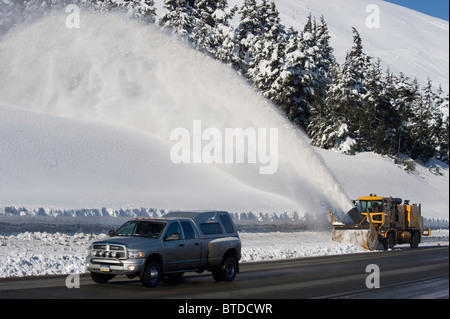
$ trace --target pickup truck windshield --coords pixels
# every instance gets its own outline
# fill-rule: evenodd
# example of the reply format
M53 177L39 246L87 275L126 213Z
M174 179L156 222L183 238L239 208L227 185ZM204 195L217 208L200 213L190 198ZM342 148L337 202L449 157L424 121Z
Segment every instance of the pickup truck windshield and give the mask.
M120 227L114 234L116 236L142 236L142 237L158 239L161 235L167 223L162 222L150 221L129 221Z

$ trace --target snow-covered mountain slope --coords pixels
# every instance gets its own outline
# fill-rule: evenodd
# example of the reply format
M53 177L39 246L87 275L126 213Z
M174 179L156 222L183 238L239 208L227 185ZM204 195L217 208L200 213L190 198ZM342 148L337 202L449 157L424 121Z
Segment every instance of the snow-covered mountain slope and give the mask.
M356 28L361 35L365 52L372 57L381 59L385 69L389 66L390 70L396 74L402 72L412 79L416 77L421 85L425 85L428 76L437 88L440 83L445 91L449 93L449 22L423 14L413 10L380 0L274 0L280 13L281 22L287 27L291 26L300 31L302 30L310 13L318 19L323 15L329 27L331 44L335 50L335 54L339 63L343 62L352 45L352 27ZM379 27L371 28L373 20L372 16L379 11ZM230 5L241 5L242 0L229 0ZM161 7L158 12L165 10ZM365 24L368 19L370 24ZM376 12L374 5L378 8Z
M65 14L49 16L30 25L21 25L10 31L0 42L0 103L4 104L0 110L0 198L2 205L60 207L131 207L148 206L166 209L214 208L245 212L263 210L280 213L287 210L325 220L328 208L344 212L349 208L349 197L360 196L352 189L360 184L345 181L361 179L350 166L344 173L331 165L331 172L311 147L303 133L295 129L265 100L259 96L229 68L190 49L151 26L144 26L117 15L83 15L81 29L67 29L64 22ZM278 128L277 171L271 175L259 175L260 164L175 164L170 158L172 131L180 127L192 132L195 120L201 120L203 128L213 127L222 133L228 128ZM432 201L437 208L426 217L442 217L441 213L448 202L448 194ZM299 11L294 14L287 9L289 2L279 2L279 10L294 21L302 15ZM413 195L393 191L388 194L419 201L414 195L425 185L418 183ZM368 191L382 193L386 184L380 182ZM327 7L329 13L338 8ZM382 180L388 180L392 177L387 174ZM345 37L351 44L351 36ZM443 178L448 182L448 173Z

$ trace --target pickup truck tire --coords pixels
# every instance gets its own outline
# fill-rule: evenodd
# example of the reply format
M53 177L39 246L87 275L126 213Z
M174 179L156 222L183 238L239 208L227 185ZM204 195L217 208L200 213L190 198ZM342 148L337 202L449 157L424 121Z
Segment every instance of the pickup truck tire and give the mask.
M150 261L145 267L143 272L140 277L141 284L146 287L151 288L157 287L159 285L162 275L161 267L160 264L156 261Z
M106 274L91 272L91 276L92 280L96 283L100 283L101 284L106 283L110 280L116 276L112 274Z
M212 275L215 280L218 281L233 281L235 278L237 271L237 262L234 256L228 256L223 262L220 268L220 269L212 271Z

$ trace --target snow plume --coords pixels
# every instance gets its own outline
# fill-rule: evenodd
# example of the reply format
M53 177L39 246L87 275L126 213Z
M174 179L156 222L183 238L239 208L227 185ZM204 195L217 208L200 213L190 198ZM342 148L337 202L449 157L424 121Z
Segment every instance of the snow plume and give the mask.
M82 188L84 198L108 199L108 187L114 189L114 198L131 196L122 203L170 209L177 208L209 208L243 211L274 210L280 212L293 211L303 216L315 216L312 220L326 220L329 208L343 212L348 210L350 202L332 175L311 147L305 135L293 127L274 107L251 88L230 68L195 51L151 25L145 25L116 14L93 14L80 16L81 28L67 28L65 22L66 14L49 15L31 24L17 26L2 37L0 44L0 100L11 106L28 109L26 116L4 107L0 111L17 120L8 127L26 139L40 139L17 125L33 126L33 119L39 119L39 126L47 139L38 141L44 148L33 147L34 158L46 159L49 154L38 154L47 149L59 151L58 164L68 166L67 172L58 176L59 192L69 198ZM223 133L227 128L254 129L278 128L278 167L274 174L259 174L260 165L247 160L242 163L177 164L170 160L171 132L180 127L192 132L194 123L200 119L203 129L210 128ZM16 187L23 199L28 188L33 195L46 190L44 184L55 185L51 175L36 172L36 167L27 163L30 172L24 184L12 173L3 173L10 189ZM90 165L88 161L82 163L71 156L71 152L82 153L85 146L96 161L105 161L105 166L98 172L90 167L85 174L83 168ZM82 131L92 137L108 139L104 146L99 139L94 145L78 139ZM64 206L64 201L48 195L46 204ZM122 140L115 146L113 129L120 130ZM27 143L16 147L16 156L27 156L27 150L17 151ZM95 200L83 202L80 198L77 207L86 203L94 206ZM117 169L124 173L128 168L132 173L116 176ZM118 205L116 201L98 203L98 205ZM148 137L140 151L137 142ZM129 178L123 187L125 192L119 195L122 181ZM18 165L10 153L10 166ZM132 162L133 153L125 153L139 150ZM46 117L28 111L46 113ZM126 138L135 140L127 146ZM121 164L111 165L115 159ZM89 185L89 177L96 181ZM146 158L142 153L153 153ZM6 205L23 205L11 202ZM257 145L247 145L249 150ZM209 142L203 139L203 147Z

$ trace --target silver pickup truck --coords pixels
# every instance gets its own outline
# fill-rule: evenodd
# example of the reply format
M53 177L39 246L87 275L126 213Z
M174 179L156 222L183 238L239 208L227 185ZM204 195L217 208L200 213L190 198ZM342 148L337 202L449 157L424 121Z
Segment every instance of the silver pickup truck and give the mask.
M115 231L110 231L110 238L92 243L86 261L86 266L94 282L105 283L117 275L125 275L131 278L139 276L142 284L147 287L156 287L164 276L171 278L179 278L186 272L196 272L211 271L213 278L217 281L233 281L239 270L239 261L241 257L241 242L233 222L228 212L222 211L204 211L200 212L172 212L161 218L138 218L127 222Z

